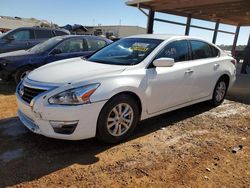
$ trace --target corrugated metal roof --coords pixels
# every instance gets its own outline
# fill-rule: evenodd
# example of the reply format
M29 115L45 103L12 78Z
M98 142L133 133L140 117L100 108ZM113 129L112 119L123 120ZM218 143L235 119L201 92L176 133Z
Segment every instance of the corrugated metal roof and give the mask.
M236 25L249 26L250 24L250 0L130 0L126 2L127 5L149 9L159 12L168 13L183 16L188 16L192 15L192 18L202 19L212 21L220 20L221 23Z

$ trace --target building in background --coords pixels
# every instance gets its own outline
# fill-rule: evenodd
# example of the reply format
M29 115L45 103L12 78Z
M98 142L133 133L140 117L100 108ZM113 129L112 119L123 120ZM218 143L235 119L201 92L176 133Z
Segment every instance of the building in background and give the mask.
M77 24L71 25L68 24L68 25L61 27L70 30L72 34L89 35L95 35L99 36L102 35L108 38L121 38L126 37L131 35L144 34L146 33L146 28L141 27L137 26L117 25L103 25L99 24L98 26L85 26ZM40 20L33 18L7 17L9 16L0 16L0 32L4 33L4 32L21 27L51 27L53 28L58 27L57 25L49 22L45 20ZM69 26L73 28L70 29L68 28Z
M101 25L97 25L99 26L86 26L87 30L85 33L86 34L91 35L95 35L100 36L98 35L103 35L108 38L109 38L112 36L117 38L121 38L126 37L131 35L144 34L146 33L146 28L141 27L137 26L118 25L105 25L107 26Z

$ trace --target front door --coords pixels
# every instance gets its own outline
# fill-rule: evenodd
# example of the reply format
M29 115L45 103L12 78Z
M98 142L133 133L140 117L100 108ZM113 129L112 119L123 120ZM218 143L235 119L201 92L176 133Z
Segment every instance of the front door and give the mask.
M4 49L5 52L20 50L29 49L31 47L30 44L31 41L34 40L34 35L33 31L28 29L23 29L25 30L19 30L12 32L4 38L9 38L8 37L8 36L12 36L13 38L13 40L8 40L6 39L6 41Z
M166 45L161 52L157 55L156 59L164 57L172 58L176 61L173 67L154 67L147 69L147 87L146 89L148 112L150 114L156 113L169 108L188 102L192 99L193 75L192 64L190 60L190 55L187 40L179 40Z

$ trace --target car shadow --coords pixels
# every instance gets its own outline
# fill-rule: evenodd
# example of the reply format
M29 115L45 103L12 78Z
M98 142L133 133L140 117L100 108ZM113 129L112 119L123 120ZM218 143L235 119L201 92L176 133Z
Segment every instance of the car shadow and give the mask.
M0 145L1 143L0 152L0 186L11 186L20 183L34 180L74 164L88 165L96 163L100 160L97 156L98 154L116 146L117 145L107 145L100 142L95 139L91 139L78 141L68 141L52 139L37 135L32 133L25 128L18 119L16 116L12 118L4 119L0 120ZM205 103L201 103L168 113L140 122L133 135L129 140L133 140L146 135L183 120L200 114L211 109L211 107L206 101Z
M248 105L250 105L250 88L248 92L238 92L240 91L229 92L226 97L226 99L236 102L242 103Z

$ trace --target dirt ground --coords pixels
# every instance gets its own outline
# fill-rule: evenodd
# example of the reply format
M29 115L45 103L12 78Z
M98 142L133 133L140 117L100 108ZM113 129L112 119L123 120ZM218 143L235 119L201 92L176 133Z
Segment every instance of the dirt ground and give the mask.
M16 105L13 85L0 83L0 187L12 186L17 187L246 187L250 187L250 105L233 101L227 100L220 106L216 108L211 108L208 103L202 103L185 108L144 121L139 124L132 138L127 142L117 145L105 145L93 139L78 141L64 141L51 139L29 132L20 122L16 116ZM234 148L236 153L232 152Z

